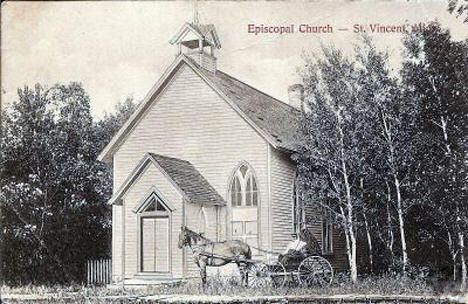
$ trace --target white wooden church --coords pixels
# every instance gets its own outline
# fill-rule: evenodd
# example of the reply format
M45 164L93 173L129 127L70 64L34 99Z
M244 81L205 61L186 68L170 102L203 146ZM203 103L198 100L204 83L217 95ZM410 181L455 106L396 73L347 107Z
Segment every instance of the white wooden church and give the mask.
M295 164L290 157L295 149L295 135L300 115L302 85L289 86L290 101L286 104L219 70L215 53L222 47L214 25L194 22L184 24L170 41L178 55L147 95L135 112L100 154L99 159L113 168L113 196L109 202L112 206L112 274L114 282L138 280L150 283L157 281L191 277L198 272L189 252L178 248L177 241L181 226L185 225L194 231L203 232L211 240L241 239L254 247L280 253L295 236L311 211L300 207L295 198ZM323 253L336 269L344 267L345 251L342 239L324 216L322 220L306 221L321 245ZM273 259L272 255L253 249L255 259Z

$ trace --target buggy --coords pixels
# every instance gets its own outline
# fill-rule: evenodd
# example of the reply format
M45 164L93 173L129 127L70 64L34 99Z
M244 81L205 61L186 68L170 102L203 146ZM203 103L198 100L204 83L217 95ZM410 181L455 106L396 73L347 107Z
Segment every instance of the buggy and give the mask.
M182 227L179 237L179 248L190 247L192 251L195 261L200 269L200 273L203 286L206 282L206 266L212 266L217 267L232 263L237 264L241 273L242 282L252 287L268 286L277 287L281 287L286 284L293 285L311 286L315 285L322 286L327 286L332 282L333 276L333 269L331 265L321 254L321 248L316 239L308 229L301 230L298 240L301 244L300 248L296 247L290 249L284 254L278 254L278 260L274 263L266 263L251 259L251 248L246 244L239 241L212 242L201 234L194 232L186 227ZM253 247L258 250L263 252L270 253L269 251Z
M275 287L282 287L286 285L295 286L299 285L308 287L313 286L319 286L324 287L330 285L333 279L333 268L327 259L323 257L320 245L312 234L308 229L303 229L299 234L299 239L306 245L299 249L290 249L284 254L279 254L277 263L268 264L259 262L250 264L247 269L249 286L256 287L268 285Z

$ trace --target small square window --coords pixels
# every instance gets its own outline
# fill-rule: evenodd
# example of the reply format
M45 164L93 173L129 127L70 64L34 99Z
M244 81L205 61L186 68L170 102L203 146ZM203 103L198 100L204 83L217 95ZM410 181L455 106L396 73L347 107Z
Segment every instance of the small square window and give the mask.
M232 222L232 235L235 236L239 236L243 235L243 222Z
M246 230L246 235L257 235L258 228L257 223L256 221L253 221L249 222L245 222Z
M259 255L261 253L255 248L258 248L258 240L257 236L252 236L254 237L247 237L245 238L245 242L251 247L252 253L255 257L255 255Z

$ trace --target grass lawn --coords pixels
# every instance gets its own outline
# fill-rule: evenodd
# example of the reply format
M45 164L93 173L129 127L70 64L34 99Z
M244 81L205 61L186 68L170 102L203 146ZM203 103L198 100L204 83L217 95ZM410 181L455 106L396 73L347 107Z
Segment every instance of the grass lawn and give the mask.
M31 286L14 287L2 286L2 297L7 299L6 303L134 303L138 298L143 299L148 296L169 295L202 296L206 299L214 299L218 296L255 298L265 296L317 296L356 295L409 296L460 295L453 286L446 289L429 284L425 281L405 278L376 277L361 279L357 284L353 284L347 280L338 278L332 285L326 288L311 288L293 287L273 288L269 287L255 288L247 288L235 283L229 283L219 278L210 278L207 286L203 291L198 280L191 280L181 283L168 285L164 284L135 289L128 288L124 290L120 288L90 287L77 285L64 287L60 286Z

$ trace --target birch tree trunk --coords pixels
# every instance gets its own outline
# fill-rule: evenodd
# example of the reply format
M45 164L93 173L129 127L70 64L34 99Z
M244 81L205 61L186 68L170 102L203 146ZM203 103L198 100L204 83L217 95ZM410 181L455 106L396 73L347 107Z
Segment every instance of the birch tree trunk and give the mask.
M452 235L449 230L448 232L447 230L448 244L448 245L452 260L453 274L452 272L453 277L453 281L456 281L457 275L456 277L457 271L457 253L455 241L453 240Z
M458 234L460 254L461 268L461 284L460 289L463 293L466 290L467 286L467 267L464 252L464 234L460 229L458 233Z
M366 233L368 245L369 254L370 272L373 273L373 254L372 239L370 233L369 225L368 224L367 217L364 212L363 216L364 218L364 220Z
M356 241L353 227L349 227L350 232L349 230L351 245L351 249L352 261L350 269L351 271L351 279L353 283L356 283L357 281L357 271L356 252Z
M352 248L351 243L351 239L349 231L349 224L347 221L347 217L345 212L342 206L340 206L340 212L344 220L344 227L345 237L346 251L347 256L350 269L351 272L353 261Z
M395 173L394 176L394 180L397 198L397 208L399 224L400 235L401 237L402 259L403 266L402 267L403 273L405 273L407 269L408 260L407 251L407 247L405 235L405 229L403 211L403 207L401 195L400 182Z
M347 217L346 217L350 246L350 268L351 278L352 282L357 282L357 273L356 250L356 237L355 239L353 220L354 220L353 213L353 205L351 195L351 186L349 182L348 170L347 170L345 154L344 147L344 134L341 123L342 122L341 111L339 108L335 113L338 121L337 127L341 146L340 152L341 170L344 182L346 194L346 212Z
M459 224L460 219L459 215L458 215L460 211L458 205L463 202L457 202L457 207L456 209L457 219L458 241L460 257L461 269L461 282L460 289L462 292L466 290L467 286L467 268L464 249L464 234ZM444 117L445 116L440 116L440 124L435 123L442 131L443 136L445 144L445 149L446 155L451 155L452 151L448 139L448 118ZM455 277L456 267L454 264L454 279ZM433 82L432 82L435 93L437 91Z
M390 166L391 171L393 176L397 199L397 207L398 219L402 252L402 270L404 274L407 268L408 260L407 251L407 247L405 235L405 228L404 219L403 204L401 194L401 190L400 181L398 177L397 161L395 157L395 145L393 141L392 125L390 121L386 120L388 119L387 115L383 114L382 116L383 134L387 143L389 152L388 159ZM390 195L390 189L389 192Z
M391 203L391 192L390 187L388 182L386 182L387 188L387 207L386 205L387 216L388 236L389 237L388 244L388 248L390 252L391 256L392 267L394 264L394 255L393 248L394 240L393 227L392 222L390 205Z
M353 208L351 196L351 191L347 173L346 166L344 160L342 160L342 164L343 176L345 185L346 193L346 202L348 229L349 238L351 250L351 257L350 266L351 278L352 282L357 282L357 273L356 250L356 240L353 227Z

